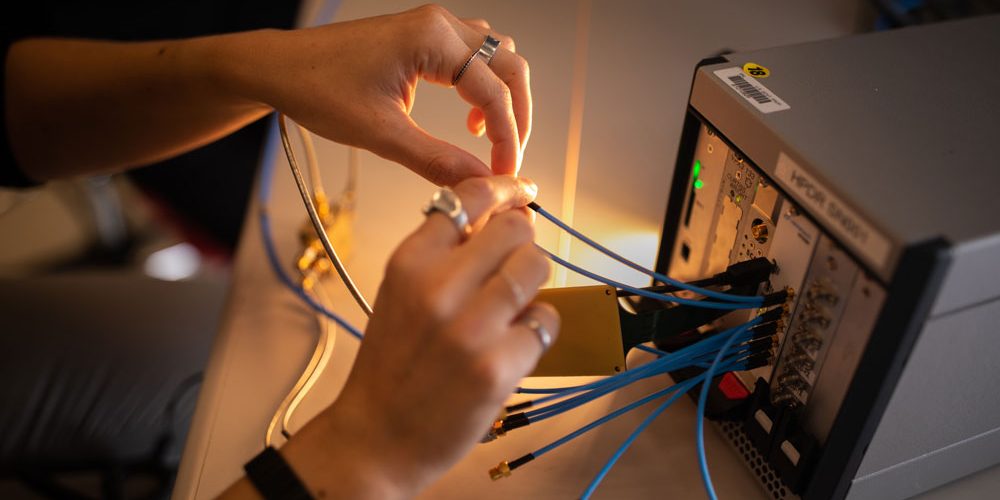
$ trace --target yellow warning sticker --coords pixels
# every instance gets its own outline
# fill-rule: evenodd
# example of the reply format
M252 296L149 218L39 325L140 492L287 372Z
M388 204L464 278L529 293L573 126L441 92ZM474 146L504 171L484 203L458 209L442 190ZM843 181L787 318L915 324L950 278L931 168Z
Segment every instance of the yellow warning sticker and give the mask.
M767 78L770 74L770 72L767 68L760 65L752 62L747 62L743 67L743 71L747 74L754 77L759 79L763 78Z

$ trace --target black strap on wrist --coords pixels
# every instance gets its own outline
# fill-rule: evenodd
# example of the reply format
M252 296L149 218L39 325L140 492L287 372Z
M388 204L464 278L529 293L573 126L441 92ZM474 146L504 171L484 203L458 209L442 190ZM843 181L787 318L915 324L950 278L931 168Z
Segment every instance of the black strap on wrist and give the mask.
M283 458L274 447L269 446L243 466L248 478L262 496L267 500L312 500L312 496L302 482Z

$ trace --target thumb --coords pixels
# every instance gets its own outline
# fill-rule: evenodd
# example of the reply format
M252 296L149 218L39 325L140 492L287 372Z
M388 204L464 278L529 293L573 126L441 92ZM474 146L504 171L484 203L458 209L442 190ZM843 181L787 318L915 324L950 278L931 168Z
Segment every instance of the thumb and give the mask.
M475 156L456 146L432 136L416 124L409 115L402 113L395 119L389 121L399 125L387 127L383 130L382 139L371 151L387 159L401 164L435 184L446 186L452 186L470 177L480 177L492 175L491 169Z

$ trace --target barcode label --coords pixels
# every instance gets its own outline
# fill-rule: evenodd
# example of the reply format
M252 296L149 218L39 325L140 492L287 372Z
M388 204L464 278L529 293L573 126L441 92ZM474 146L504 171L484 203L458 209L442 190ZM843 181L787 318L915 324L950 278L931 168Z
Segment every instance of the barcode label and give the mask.
M789 105L778 97L761 83L755 79L746 75L740 67L734 67L715 71L714 74L762 113L768 113L790 109Z
M736 75L728 77L732 83L743 96L751 98L762 104L773 102L762 92L756 89L752 84L748 83L742 75Z

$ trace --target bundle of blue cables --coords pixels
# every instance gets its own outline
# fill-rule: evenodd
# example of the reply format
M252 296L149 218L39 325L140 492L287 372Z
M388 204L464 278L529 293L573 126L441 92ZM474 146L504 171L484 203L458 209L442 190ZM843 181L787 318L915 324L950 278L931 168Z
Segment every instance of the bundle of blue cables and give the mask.
M519 388L517 392L525 394L547 394L530 402L531 407L559 399L566 398L559 402L504 418L513 422L504 432L552 417L571 410L640 380L691 367L708 368L703 373L648 395L616 410L524 456L504 464L508 470L513 470L547 453L597 427L653 401L667 397L666 401L658 407L622 445L592 482L584 496L589 497L613 465L639 434L644 429L661 413L681 396L700 383L704 385L701 394L708 395L708 386L704 383L713 379L716 373L748 369L748 360L752 356L750 347L739 348L729 353L730 346L748 343L754 336L753 328L761 322L759 317L746 323L727 330L672 353L667 353L649 348L658 358L635 369L590 383L571 387L537 389ZM522 403L511 408L526 406ZM702 405L699 412L705 413Z

